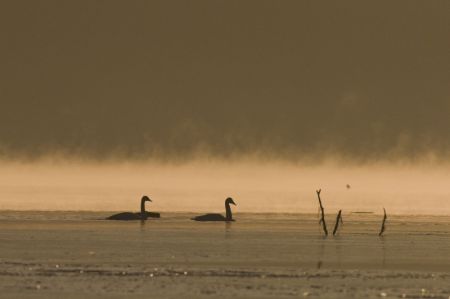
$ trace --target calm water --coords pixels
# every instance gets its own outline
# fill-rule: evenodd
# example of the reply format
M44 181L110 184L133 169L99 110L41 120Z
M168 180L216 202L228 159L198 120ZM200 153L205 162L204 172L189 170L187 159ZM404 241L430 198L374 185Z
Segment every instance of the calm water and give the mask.
M129 298L296 298L306 296L320 298L373 298L388 297L422 298L425 294L431 298L448 298L450 291L448 287L450 263L450 217L426 216L389 216L386 234L382 239L378 236L382 215L343 214L344 224L338 235L324 238L316 214L257 214L235 213L236 223L200 223L189 220L193 213L165 213L157 220L124 222L102 220L111 212L78 212L0 211L0 291L8 298ZM334 224L335 215L327 215L330 232Z
M2 243L1 256L3 260L39 261L61 263L112 264L136 264L149 263L153 265L194 266L226 264L243 267L273 267L351 269L381 269L446 270L450 268L450 217L438 216L389 216L385 236L378 237L382 217L378 215L356 214L343 214L344 224L336 235L324 238L316 214L257 214L235 213L235 223L200 223L189 220L194 214L186 213L166 213L158 220L122 222L101 220L110 212L74 212L2 211L0 215L0 239ZM336 215L327 215L329 232L333 229Z

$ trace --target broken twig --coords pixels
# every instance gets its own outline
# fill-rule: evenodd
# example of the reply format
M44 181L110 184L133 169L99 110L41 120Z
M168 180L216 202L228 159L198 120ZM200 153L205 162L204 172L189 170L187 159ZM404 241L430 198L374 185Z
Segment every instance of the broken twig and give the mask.
M387 217L385 208L383 208L384 212L384 215L382 223L381 229L379 233L379 236L383 236L381 235L384 233L385 229L385 224Z
M339 210L336 220L335 226L333 232L333 236L335 235L338 229L339 225L339 223L343 224L342 216L341 215L342 210Z
M326 236L328 235L328 233L325 220L324 210L320 196L321 189L317 190L316 191L318 197L321 213L321 218L319 222L320 223L322 224L323 229Z

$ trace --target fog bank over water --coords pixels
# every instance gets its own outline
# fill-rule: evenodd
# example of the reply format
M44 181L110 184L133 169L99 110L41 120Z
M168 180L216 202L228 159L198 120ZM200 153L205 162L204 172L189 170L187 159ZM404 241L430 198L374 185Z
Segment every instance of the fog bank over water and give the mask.
M313 159L339 155L355 161L402 159L414 160L430 153L444 160L450 157L450 90L449 86L450 46L449 1L443 1L300 1L92 1L2 1L0 5L0 31L3 41L0 53L0 156L5 159L35 159L58 152L95 159L115 158L132 159L190 160L200 152L220 159L252 154L291 160L303 159L306 155Z
M341 163L326 163L315 165L306 165L276 161L237 160L231 161L198 160L187 163L176 164L155 162L118 162L98 163L78 162L70 163L41 161L32 163L2 162L0 169L0 209L27 210L66 210L129 211L138 210L140 197L145 194L154 200L147 207L154 211L188 211L203 212L212 211L223 212L223 200L230 195L237 203L236 212L317 213L316 189L322 188L322 197L327 213L335 214L340 208L346 213L354 211L366 211L381 213L384 206L391 214L427 214L450 215L450 166L435 164L373 164L345 166Z
M381 211L383 206L394 213L448 213L450 146L450 34L449 1L366 1L354 0L332 1L250 1L83 0L73 1L0 1L0 167L0 209L137 210L140 195L147 194L156 200L149 206L160 211L221 211L225 196L235 197L241 212L317 212L315 190L322 187L326 210L334 213L337 209Z

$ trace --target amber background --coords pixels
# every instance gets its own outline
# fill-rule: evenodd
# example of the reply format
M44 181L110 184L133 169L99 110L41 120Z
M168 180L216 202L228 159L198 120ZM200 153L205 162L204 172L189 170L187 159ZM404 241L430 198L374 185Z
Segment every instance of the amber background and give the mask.
M37 158L57 153L96 159L101 158L186 160L204 154L222 158L253 154L291 160L309 157L341 156L353 161L401 159L413 160L430 154L446 160L449 154L450 112L450 23L448 1L110 1L45 1L1 1L0 6L0 151L3 159Z
M30 1L0 1L0 209L113 210L135 210L143 193L154 198L151 209L162 211L222 211L224 197L233 196L238 204L237 212L317 212L315 189L322 188L328 212L366 210L381 213L383 205L391 213L447 214L449 209L450 99L450 1L92 1Z

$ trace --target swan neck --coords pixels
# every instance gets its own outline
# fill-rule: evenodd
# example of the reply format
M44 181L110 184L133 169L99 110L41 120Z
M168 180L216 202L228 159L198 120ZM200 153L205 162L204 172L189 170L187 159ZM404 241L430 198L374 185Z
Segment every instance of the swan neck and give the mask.
M225 204L226 214L226 219L227 221L231 221L232 219L232 214L231 210L230 205L227 201Z
M144 214L145 212L145 200L141 200L141 214Z

